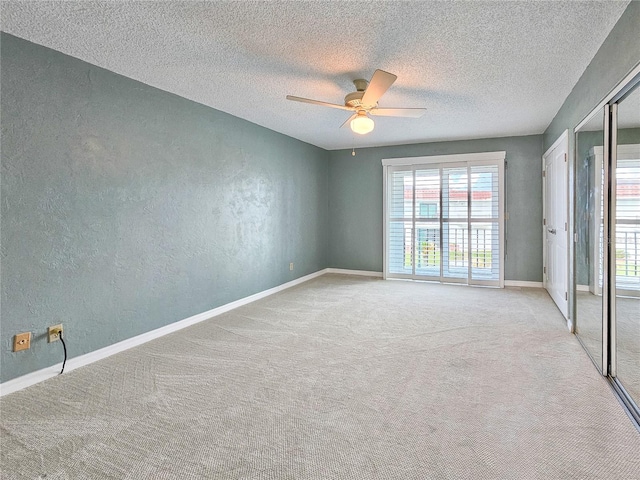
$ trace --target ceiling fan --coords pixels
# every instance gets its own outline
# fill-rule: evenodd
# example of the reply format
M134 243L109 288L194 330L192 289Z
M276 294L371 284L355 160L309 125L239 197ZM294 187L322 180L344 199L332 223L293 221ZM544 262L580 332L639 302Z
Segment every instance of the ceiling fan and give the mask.
M353 132L360 134L366 134L372 131L374 127L374 122L368 115L378 116L401 117L417 118L427 113L425 108L378 108L378 101L381 97L396 80L398 76L378 69L374 73L370 81L359 79L353 81L356 91L345 95L344 105L330 103L289 95L285 98L295 101L356 112L342 124L341 128L350 125Z

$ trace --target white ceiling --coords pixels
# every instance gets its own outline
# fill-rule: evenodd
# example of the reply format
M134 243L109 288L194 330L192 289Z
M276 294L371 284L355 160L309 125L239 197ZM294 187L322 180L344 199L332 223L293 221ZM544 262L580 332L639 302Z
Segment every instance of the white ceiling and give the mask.
M470 1L348 2L336 1L302 1L113 2L63 1L49 2L2 2L1 30L60 51L118 73L234 115L298 139L329 149L543 133L630 1ZM288 101L284 97L289 94L342 104L344 95L354 90L352 79L371 77L376 67L398 75L397 81L378 103L382 107L426 107L429 113L419 119L375 117L376 129L366 137L353 134L348 128L338 129L350 112Z

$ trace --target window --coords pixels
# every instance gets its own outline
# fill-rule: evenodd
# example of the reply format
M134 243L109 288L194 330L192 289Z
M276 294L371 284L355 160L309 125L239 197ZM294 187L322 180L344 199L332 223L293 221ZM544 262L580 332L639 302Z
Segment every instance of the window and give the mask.
M477 154L383 160L385 184L385 278L407 278L461 283L503 286L503 184L505 151Z
M437 205L439 204L435 203L420 202L419 205L419 212L420 217L437 218L438 212Z
M636 297L640 288L640 145L619 145L617 149L616 196L615 242L616 246L616 290L633 290ZM632 292L623 292L629 294Z

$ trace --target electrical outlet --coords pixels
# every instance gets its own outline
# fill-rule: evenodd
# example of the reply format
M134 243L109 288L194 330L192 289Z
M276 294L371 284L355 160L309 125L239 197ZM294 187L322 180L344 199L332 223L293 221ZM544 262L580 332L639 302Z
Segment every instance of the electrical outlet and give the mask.
M17 334L14 337L13 351L15 352L28 349L30 348L31 332L27 332L23 333Z
M292 271L294 270L294 264L293 262L289 264L289 270Z
M48 330L48 341L49 343L54 342L60 339L60 335L63 331L63 327L62 324L59 324L54 326L50 326Z

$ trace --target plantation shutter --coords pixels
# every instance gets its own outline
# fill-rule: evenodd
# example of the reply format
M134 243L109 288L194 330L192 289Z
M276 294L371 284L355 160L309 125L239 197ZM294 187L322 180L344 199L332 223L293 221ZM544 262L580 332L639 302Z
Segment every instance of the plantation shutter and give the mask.
M412 170L404 171L391 171L389 184L391 189L389 211L390 216L389 227L389 271L397 275L413 275L413 245L412 241L413 223L412 215L413 195L413 174Z
M616 172L616 200L615 237L616 259L616 289L640 290L640 198L638 194L640 190L640 159L622 159L618 158Z
M416 248L415 259L415 274L424 279L439 279L441 267L440 242L440 233L441 229L440 222L441 203L440 174L439 168L431 168L427 169L416 169L415 174L415 232L414 236Z
M476 280L498 281L500 272L500 245L499 170L497 165L484 165L482 166L470 166L471 180L471 217L470 221L471 231L470 245L471 257L471 279Z
M469 191L468 166L451 168L443 166L441 180L443 192L442 196L443 210L443 232L441 249L444 253L442 274L443 280L452 281L467 282L469 278L468 264L469 256L469 227L468 223L469 213Z
M391 278L403 278L501 286L503 282L502 270L503 218L503 157L491 161L477 160L416 163L409 165L386 165L385 276Z

